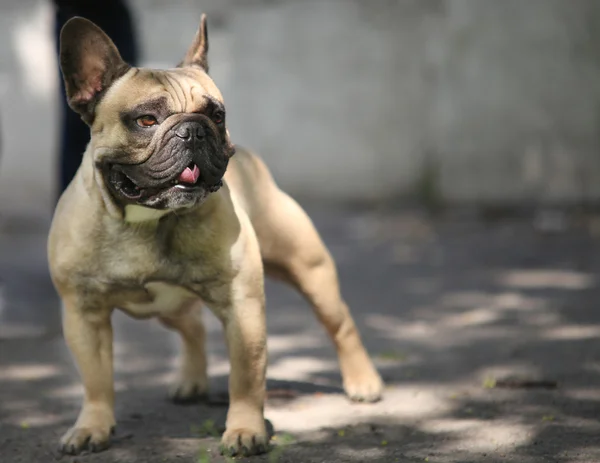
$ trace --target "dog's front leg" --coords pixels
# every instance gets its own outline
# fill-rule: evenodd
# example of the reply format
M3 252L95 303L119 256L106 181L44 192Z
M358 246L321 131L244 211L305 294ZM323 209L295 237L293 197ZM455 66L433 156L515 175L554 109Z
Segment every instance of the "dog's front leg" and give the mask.
M230 306L216 312L223 323L230 360L229 393L230 401L225 432L222 438L221 451L229 455L251 455L265 452L269 444L264 421L264 405L266 386L266 371L267 355L264 298L261 291L260 296L246 297L232 302Z
M82 408L75 424L61 439L60 447L63 453L77 454L84 450L96 452L109 447L110 435L115 425L114 410L113 365L113 338L110 309L95 310L78 303L76 298L63 298L64 309L63 318L63 329L66 342L74 358L84 385L84 398Z

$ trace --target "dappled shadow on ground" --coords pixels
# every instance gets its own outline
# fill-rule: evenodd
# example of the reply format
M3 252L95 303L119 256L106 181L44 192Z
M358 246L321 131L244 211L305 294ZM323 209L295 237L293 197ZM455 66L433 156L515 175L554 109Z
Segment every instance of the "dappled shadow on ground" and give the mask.
M504 220L491 225L476 221L432 221L411 213L378 213L317 209L311 212L338 262L343 291L367 345L388 385L384 401L371 405L352 405L343 397L335 354L321 327L300 297L279 284L267 284L269 332L269 400L265 415L275 427L274 452L247 461L316 462L330 461L431 462L600 462L600 446L594 437L600 432L600 325L599 244L585 227L572 226L560 233L542 234L525 220ZM79 462L225 461L217 456L218 434L223 426L227 406L222 403L175 406L165 400L175 361L178 340L156 323L133 321L119 314L115 317L117 413L119 425L113 448L104 453L77 458ZM3 462L45 462L55 458L54 445L77 415L81 392L76 373L55 325L43 335L0 336L0 454ZM14 252L0 254L0 275L9 298L5 302L0 321L33 323L45 316L30 307L35 302L57 314L56 302L43 293L38 299L25 281L7 273L19 251L0 236L0 248ZM211 381L215 398L226 390L228 364L220 326L207 312ZM31 268L22 263L19 271L42 275L39 261L31 257Z

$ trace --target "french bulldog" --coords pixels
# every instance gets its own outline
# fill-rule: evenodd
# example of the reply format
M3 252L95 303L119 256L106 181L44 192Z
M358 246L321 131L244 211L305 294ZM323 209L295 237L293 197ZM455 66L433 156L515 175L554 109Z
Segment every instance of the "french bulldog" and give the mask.
M352 401L372 402L381 398L383 383L366 350L348 308L341 295L334 261L305 211L276 185L267 167L257 155L231 142L226 121L226 110L221 93L209 75L206 15L202 16L196 36L180 64L171 69L151 69L127 65L109 37L94 22L75 16L63 26L60 38L60 65L70 107L90 126L91 138L78 171L56 206L48 239L48 258L52 281L61 299L64 337L79 371L85 392L82 407L74 426L61 438L61 451L70 454L107 449L114 426L113 349L112 312L117 308L138 319L153 317L182 336L181 367L170 397L177 402L201 399L207 392L208 381L201 308L206 305L223 324L230 362L229 397L226 425L221 444L223 454L250 455L265 452L270 444L263 417L266 391L267 343L265 316L264 275L284 280L304 296L329 335L337 351L345 391Z

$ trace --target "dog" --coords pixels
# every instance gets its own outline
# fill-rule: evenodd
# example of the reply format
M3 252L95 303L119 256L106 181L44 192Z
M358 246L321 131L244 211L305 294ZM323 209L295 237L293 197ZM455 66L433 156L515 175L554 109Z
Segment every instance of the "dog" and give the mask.
M181 367L170 397L175 401L192 401L206 396L208 383L201 308L206 304L222 323L230 359L229 406L220 448L225 455L252 455L268 451L269 441L264 419L267 357L264 286L264 274L284 280L301 293L313 308L336 348L345 391L352 401L372 402L380 399L384 384L366 351L348 308L340 293L336 266L307 214L291 197L279 189L261 158L231 142L222 95L209 75L207 21L203 13L196 35L183 60L175 68L163 70L133 67L124 62L110 38L95 23L80 17L71 18L62 28L60 38L60 65L69 105L90 126L91 138L78 171L56 205L48 238L48 262L52 281L61 300L64 337L79 371L85 392L80 413L73 427L61 438L60 449L68 454L107 449L115 425L111 312L116 308L138 319L154 317L182 337Z

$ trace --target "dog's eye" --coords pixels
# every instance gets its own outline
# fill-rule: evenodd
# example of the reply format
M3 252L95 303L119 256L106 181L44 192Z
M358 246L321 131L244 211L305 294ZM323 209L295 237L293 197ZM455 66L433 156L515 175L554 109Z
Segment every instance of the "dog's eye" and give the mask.
M136 123L141 127L150 127L155 125L158 123L156 118L153 116L149 115L145 115L136 119Z
M219 111L215 111L212 117L214 123L218 125L219 124L221 124L224 120L224 112L217 110Z

